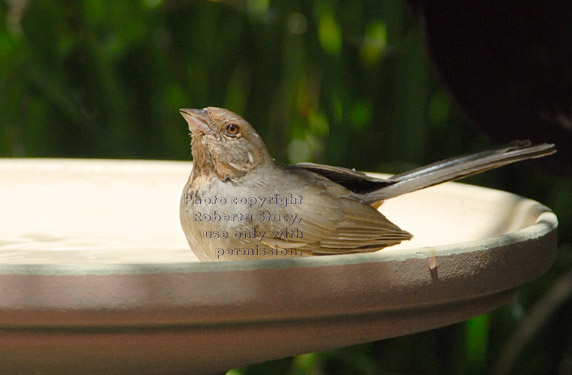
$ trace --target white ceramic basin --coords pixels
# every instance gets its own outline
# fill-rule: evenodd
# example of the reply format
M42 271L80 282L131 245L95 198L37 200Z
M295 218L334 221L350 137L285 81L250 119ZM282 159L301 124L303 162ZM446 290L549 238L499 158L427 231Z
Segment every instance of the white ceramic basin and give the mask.
M79 373L100 374L207 374L291 355L340 347L402 335L455 323L492 310L512 298L518 286L536 278L549 269L555 257L557 218L548 208L534 201L501 191L450 183L390 200L380 208L389 219L416 236L412 241L374 253L304 258L201 263L191 254L178 222L179 196L192 166L187 162L44 159L0 159L0 373L45 374Z

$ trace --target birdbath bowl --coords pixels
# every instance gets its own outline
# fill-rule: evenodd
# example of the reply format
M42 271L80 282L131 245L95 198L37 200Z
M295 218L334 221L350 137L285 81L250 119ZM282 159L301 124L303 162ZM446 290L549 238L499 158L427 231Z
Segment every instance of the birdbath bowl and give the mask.
M0 159L0 372L4 374L217 374L229 369L288 356L363 343L418 332L452 324L492 310L507 302L520 286L547 272L555 258L557 217L540 203L505 192L461 184L449 183L386 201L380 209L389 219L415 235L413 240L375 253L226 262L198 262L189 249L178 221L179 197L192 165L187 162L45 159Z

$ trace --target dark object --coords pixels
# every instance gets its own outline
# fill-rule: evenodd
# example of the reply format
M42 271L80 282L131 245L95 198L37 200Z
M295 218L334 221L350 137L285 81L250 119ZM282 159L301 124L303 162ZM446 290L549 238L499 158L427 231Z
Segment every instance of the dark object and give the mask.
M445 84L467 115L496 142L507 142L513 139L530 139L533 143L544 142L555 143L559 153L554 157L537 161L543 168L562 175L572 175L572 0L520 0L493 0L477 2L467 0L454 2L439 0L410 0L415 8L423 13L429 53Z

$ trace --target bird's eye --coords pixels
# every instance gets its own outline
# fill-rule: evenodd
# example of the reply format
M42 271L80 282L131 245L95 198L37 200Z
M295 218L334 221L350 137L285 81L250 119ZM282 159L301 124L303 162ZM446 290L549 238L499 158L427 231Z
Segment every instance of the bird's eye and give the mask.
M235 137L236 136L240 133L240 128L238 125L234 124L228 124L226 127L226 131L227 135Z

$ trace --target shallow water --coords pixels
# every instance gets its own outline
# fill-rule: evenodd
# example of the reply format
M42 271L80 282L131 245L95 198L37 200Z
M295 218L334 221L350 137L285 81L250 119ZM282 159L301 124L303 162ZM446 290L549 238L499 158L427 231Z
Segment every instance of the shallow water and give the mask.
M184 162L94 160L0 159L0 264L52 264L169 263L198 261L189 248L179 223L179 201L182 189L191 170L191 163ZM414 239L392 248L411 248L456 243L480 239L511 231L533 223L534 218L526 211L531 202L503 192L456 184L446 184L389 200L379 210L400 227L414 234Z

